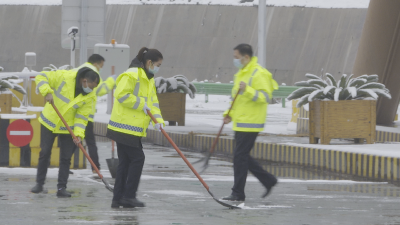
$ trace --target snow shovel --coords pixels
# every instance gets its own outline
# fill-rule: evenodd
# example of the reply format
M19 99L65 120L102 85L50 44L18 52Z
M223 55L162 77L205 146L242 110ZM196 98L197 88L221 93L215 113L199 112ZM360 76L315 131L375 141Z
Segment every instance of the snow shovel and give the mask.
M116 174L116 171L119 163L119 159L118 158L114 158L114 151L115 153L114 146L114 142L112 139L111 143L112 141L112 158L108 159L106 159L109 170L112 177L113 178L115 178Z
M83 147L81 143L79 143L78 146L83 153L89 161L92 166L95 170L102 181L105 185L108 190L112 192L113 192L113 187L111 187L109 183L105 180L103 176L100 172L97 167L92 160L88 154ZM62 121L73 138L75 141L77 138L73 132L57 108L54 104L55 103L51 103L54 109Z
M161 131L163 134L174 148L184 161L187 165L192 171L205 188L214 200L220 204L231 209L241 209L241 208L234 205L231 205L221 201L214 197L214 196L209 189L209 187L198 173L187 159L183 154L181 151L169 136L163 128L161 128ZM153 116L149 110L147 110L148 115L149 115L154 122L155 123L157 123L157 121L154 116Z
M199 172L202 173L207 169L209 165L209 161L216 145L217 144L221 133L224 127L225 123L224 121L213 143L209 152L207 152L205 157L195 162L194 163L194 164L202 162L204 162L203 167L202 165L202 170ZM238 92L235 96L231 105L225 118L227 118L228 117L230 112L237 97L239 93L239 90Z

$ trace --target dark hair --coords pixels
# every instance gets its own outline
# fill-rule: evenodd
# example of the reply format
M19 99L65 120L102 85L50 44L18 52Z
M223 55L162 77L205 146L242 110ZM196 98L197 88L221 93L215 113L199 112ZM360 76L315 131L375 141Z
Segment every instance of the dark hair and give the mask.
M88 58L88 62L92 64L95 63L100 63L105 61L104 57L100 56L102 55L97 54L93 54Z
M151 60L152 62L156 62L160 60L161 59L163 59L163 55L156 49L149 49L146 47L142 47L139 51L137 56L136 57L138 60L144 64L147 60Z
M82 77L82 78L86 78L87 79L91 82L97 82L98 85L100 81L100 79L99 74L96 72L92 70L88 70L90 71L85 72Z
M247 44L240 44L233 49L236 50L242 55L247 55L251 57L253 56L253 51L251 45Z

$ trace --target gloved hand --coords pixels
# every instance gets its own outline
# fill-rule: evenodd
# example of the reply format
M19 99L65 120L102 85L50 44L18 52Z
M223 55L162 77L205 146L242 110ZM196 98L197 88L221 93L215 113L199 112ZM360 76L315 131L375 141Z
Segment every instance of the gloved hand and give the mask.
M147 104L146 102L143 108L144 113L147 115L148 115L147 110L151 110L150 109L147 105Z
M154 124L156 125L154 126L157 131L161 132L161 129L164 128L162 123L156 123L158 124Z

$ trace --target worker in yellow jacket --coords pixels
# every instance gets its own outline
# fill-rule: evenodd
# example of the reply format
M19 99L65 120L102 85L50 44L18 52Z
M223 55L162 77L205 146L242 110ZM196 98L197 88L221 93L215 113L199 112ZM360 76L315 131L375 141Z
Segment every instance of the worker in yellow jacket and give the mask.
M88 147L89 156L92 160L98 169L100 170L100 165L99 161L98 150L95 139L94 130L94 116L96 112L97 97L95 101L92 108L92 112L90 113L88 123L85 132L85 140ZM93 90L96 94L98 96L102 96L111 92L115 86L115 81L117 77L116 75L112 75L104 81L100 78L100 84ZM84 67L92 65L96 67L98 73L103 66L105 61L105 59L101 55L97 54L93 54L88 58L88 62L84 63L79 67L75 69L76 71ZM93 167L92 168L93 173L96 173Z
M60 160L57 189L57 197L71 197L70 193L66 191L66 187L69 174L71 159L77 144L85 137L85 131L96 97L95 92L92 90L98 86L100 79L97 68L92 65L86 65L77 71L71 70L62 70L43 72L35 78L37 89L45 98L47 102L40 116L39 121L41 124L41 148L37 172L36 185L30 191L36 193L42 192L50 160L51 152L55 138L58 136L60 151ZM73 139L50 103L54 103L66 121L73 131L77 139Z
M277 179L271 174L266 171L250 156L250 152L253 147L259 132L263 130L266 119L268 102L272 97L272 92L276 89L278 89L278 85L269 71L257 63L257 57L253 56L252 46L245 44L241 44L234 48L234 64L239 70L234 77L234 86L232 90L232 96L235 96L239 90L239 94L228 117L227 110L224 114L224 122L227 124L233 121L233 129L235 132L235 137L236 145L234 151L234 184L231 195L223 198L223 200L236 201L245 201L245 196L244 189L246 184L247 172L250 171L265 187L266 191L262 197L268 196L273 186L277 183Z
M131 63L128 70L121 74L116 80L117 86L114 95L115 99L110 120L108 126L107 137L117 142L117 151L119 160L114 187L114 194L111 206L112 208L125 207L144 207L144 203L135 198L141 176L145 158L141 141L141 137L146 137L146 131L151 120L147 112L149 110L157 120L157 123L152 122L156 130L159 130L165 125L161 113L155 87L154 76L158 71L163 59L162 53L155 49L150 49L143 47L135 58Z

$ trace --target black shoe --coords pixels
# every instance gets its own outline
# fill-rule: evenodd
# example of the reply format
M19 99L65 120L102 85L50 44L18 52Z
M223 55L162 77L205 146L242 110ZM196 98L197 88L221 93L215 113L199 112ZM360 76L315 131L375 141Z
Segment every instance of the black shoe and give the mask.
M266 187L266 191L261 197L261 198L265 198L267 196L271 193L273 187L276 185L277 181L277 180L273 183L274 184Z
M111 208L120 208L120 206L123 206L118 202L120 201L112 201Z
M145 204L137 199L138 198L123 198L118 202L124 207L145 207Z
M228 197L223 197L222 200L229 201L245 201L245 198L241 198L231 194L232 195L226 196Z
M69 171L69 174L75 174L71 171Z
M64 188L59 188L57 192L57 197L66 198L71 197L71 192L70 194L67 190L66 192L66 188L62 187Z
M39 193L43 191L43 185L37 184L31 189L32 194L33 193Z

